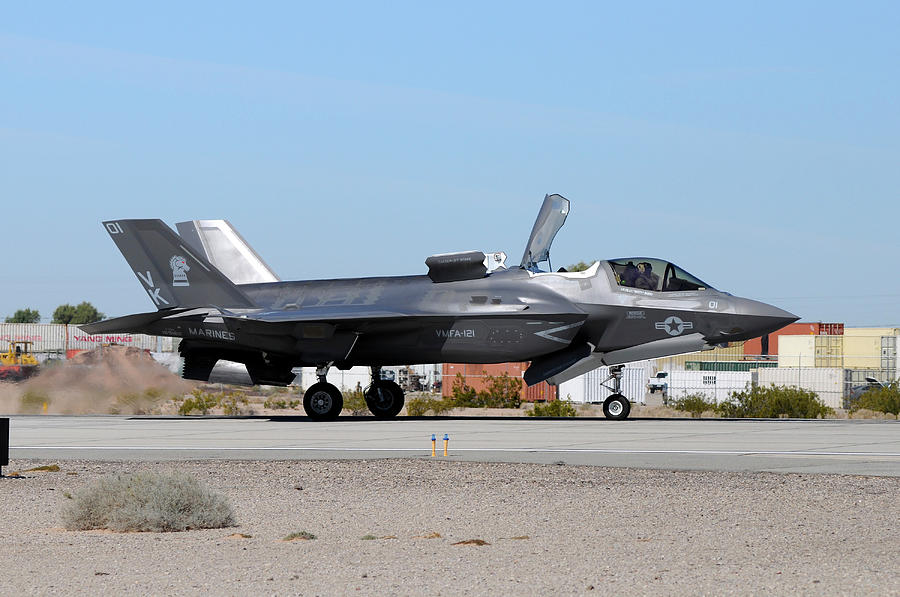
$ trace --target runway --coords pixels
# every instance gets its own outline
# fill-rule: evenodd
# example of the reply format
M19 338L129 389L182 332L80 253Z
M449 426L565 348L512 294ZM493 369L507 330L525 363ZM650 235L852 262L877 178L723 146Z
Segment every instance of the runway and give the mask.
M304 417L210 417L206 418L103 416L12 416L10 426L10 457L43 459L136 460L229 459L245 460L431 458L431 435L437 436L437 459L443 459L443 435L450 436L447 459L461 461L545 463L680 470L753 471L900 476L900 421L799 420L637 419L619 422L588 418L561 419L501 418L403 418L381 422L368 417L349 417L326 423L313 422Z

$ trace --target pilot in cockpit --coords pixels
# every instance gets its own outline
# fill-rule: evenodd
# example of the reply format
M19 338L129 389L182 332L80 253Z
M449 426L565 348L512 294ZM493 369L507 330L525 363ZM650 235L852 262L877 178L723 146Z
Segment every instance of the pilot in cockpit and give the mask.
M659 276L652 271L652 265L648 262L640 262L637 266L637 275L634 281L634 287L649 290L656 290L658 286Z
M635 281L639 275L639 270L631 260L626 264L625 268L620 277L620 284L624 286L635 287Z

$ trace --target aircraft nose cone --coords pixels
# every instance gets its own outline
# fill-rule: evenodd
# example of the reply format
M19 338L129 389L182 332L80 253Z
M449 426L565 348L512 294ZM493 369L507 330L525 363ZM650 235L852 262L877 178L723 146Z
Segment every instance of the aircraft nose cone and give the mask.
M800 319L799 317L785 310L769 304L749 299L741 299L736 305L737 312L747 323L746 327L761 335L768 334Z

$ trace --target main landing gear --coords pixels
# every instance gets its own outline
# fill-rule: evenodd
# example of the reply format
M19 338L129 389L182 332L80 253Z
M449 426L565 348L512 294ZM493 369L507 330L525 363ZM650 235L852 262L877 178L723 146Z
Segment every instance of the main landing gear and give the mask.
M398 384L392 381L380 379L380 367L372 367L372 384L365 389L364 396L369 410L377 419L388 419L396 417L404 405L405 400L404 393Z
M603 411L605 418L613 420L624 420L629 416L631 407L630 402L621 392L621 382L624 365L618 365L609 367L609 377L600 384L613 392L603 403ZM605 384L612 379L612 387Z
M334 385L326 381L326 376L330 363L317 367L316 374L319 381L314 384L305 392L303 402L304 410L311 419L318 420L334 420L339 416L343 407L343 397L341 391ZM380 367L371 367L372 382L364 392L364 398L369 409L374 416L379 419L388 419L396 417L405 404L404 392L396 382L380 379Z

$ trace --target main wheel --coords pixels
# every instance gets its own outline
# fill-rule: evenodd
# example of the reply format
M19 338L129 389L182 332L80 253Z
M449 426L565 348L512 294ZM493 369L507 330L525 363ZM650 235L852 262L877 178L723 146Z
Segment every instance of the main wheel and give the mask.
M379 380L372 383L366 390L364 394L366 403L370 411L376 418L383 419L387 419L396 417L404 405L404 393L400 386L393 381L383 380Z
M343 398L339 389L330 383L324 382L319 382L314 384L305 392L303 402L304 410L311 419L318 420L332 420L338 417L343 407Z
M603 402L603 412L605 417L612 420L622 420L628 417L631 408L629 400L624 396L620 394L612 394Z

